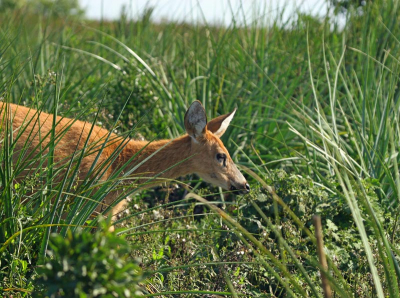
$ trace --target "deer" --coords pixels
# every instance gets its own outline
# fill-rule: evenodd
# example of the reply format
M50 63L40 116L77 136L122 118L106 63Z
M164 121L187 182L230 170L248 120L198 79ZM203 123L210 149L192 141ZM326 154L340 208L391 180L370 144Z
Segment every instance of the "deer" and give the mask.
M136 167L133 174L137 175L142 173L147 177L155 177L165 179L173 179L191 174L196 174L205 181L220 187L226 190L244 194L250 192L250 187L245 178L238 169L221 139L235 115L236 109L230 113L216 117L208 122L205 110L200 101L194 101L187 110L184 117L184 126L187 133L177 138L161 140L150 142L123 138L99 126L79 120L56 116L54 122L54 115L20 105L10 103L0 102L0 127L8 120L11 124L14 140L13 158L15 162L23 156L32 156L36 154L48 154L52 131L59 136L54 145L53 157L55 163L70 159L77 150L84 150L85 146L90 148L79 164L79 179L84 179L92 169L95 162L99 165L109 163L107 171L102 174L101 180L106 181L113 173L122 167L127 171ZM121 213L127 206L127 200L123 200L114 206L110 211L112 218ZM111 193L103 200L103 205L110 206L116 199L115 194ZM38 164L32 163L29 167L46 166L46 163ZM2 134L0 128L0 139L5 139ZM160 180L156 178L155 183Z

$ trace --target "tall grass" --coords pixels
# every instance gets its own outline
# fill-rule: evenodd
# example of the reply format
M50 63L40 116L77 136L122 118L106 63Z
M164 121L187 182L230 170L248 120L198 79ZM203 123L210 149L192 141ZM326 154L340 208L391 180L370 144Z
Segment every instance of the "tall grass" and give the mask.
M154 24L149 21L148 10L138 22L125 18L99 26L97 22L80 23L23 14L19 11L0 17L0 96L3 101L20 103L56 114L90 121L104 126L128 137L173 138L183 133L183 119L186 108L193 99L199 99L205 106L209 119L238 107L237 117L223 139L233 157L252 181L253 193L232 203L226 201L221 189L209 195L200 183L191 183L195 193L178 192L179 200L170 202L168 193L160 206L143 202L161 199L157 191L139 192L136 186L121 191L117 202L129 194L135 197L131 214L117 222L129 226L122 228L117 233L131 236L131 242L142 246L142 253L133 250L154 273L145 286L147 295L194 294L297 296L323 296L319 275L321 268L316 256L316 242L310 222L313 213L322 213L329 271L325 272L335 295L339 297L399 297L399 210L400 178L398 170L399 121L398 80L399 71L398 8L397 1L379 1L365 6L362 14L349 10L344 30L332 24L333 19L320 20L300 13L283 22L280 15L271 21L265 10L239 27L235 21L227 28L176 23ZM100 179L105 168L97 168L96 179L88 177L83 183L76 185L78 167L86 151L78 151L63 164L54 164L51 152L60 136L52 132L50 145L30 160L43 165L31 171L22 184L15 180L29 165L12 161L13 148L18 136L10 128L9 119L3 119L0 129L1 147L0 248L3 288L16 293L33 290L34 267L44 258L51 230L67 236L67 231L96 226L98 219L89 217L107 193L120 189L121 183L130 173L117 172L108 182ZM200 223L195 220L191 198L210 208ZM180 242L180 234L185 234L191 243ZM235 254L235 249L247 252L241 259ZM190 275L189 281L180 275L182 270ZM212 282L210 276L221 278L219 283ZM67 218L60 215L66 210L71 210ZM215 204L222 204L226 210L219 209ZM230 208L231 203L237 207L234 212Z

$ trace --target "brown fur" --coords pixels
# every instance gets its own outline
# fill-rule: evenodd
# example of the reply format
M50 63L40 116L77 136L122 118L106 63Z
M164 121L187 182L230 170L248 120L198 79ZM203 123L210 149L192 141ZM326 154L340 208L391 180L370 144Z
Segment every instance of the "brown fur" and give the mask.
M196 173L205 180L227 189L234 187L238 189L246 189L246 181L236 167L221 140L205 127L202 134L194 139L191 135L185 135L173 140L161 140L150 143L146 141L126 140L98 126L94 126L90 135L92 124L85 122L57 116L55 129L56 139L56 144L54 152L54 162L59 163L68 162L76 150L83 150L86 140L88 140L86 154L80 165L79 172L79 179L84 179L95 160L99 150L103 150L97 164L102 166L107 160L119 148L123 148L101 179L105 181L118 169L125 164L136 154L143 149L135 159L131 161L126 170L130 169L154 153L156 154L134 171L134 177L153 177L160 172L167 171L159 177L172 179L192 173ZM38 163L28 163L35 155L48 153L49 149L40 150L49 144L51 130L53 126L53 115L18 105L0 103L1 125L5 125L7 119L11 119L14 138L16 142L13 158L15 162L23 153L26 166L24 176L38 167ZM208 123L213 130L218 129L225 118L221 116ZM222 166L215 158L217 153L224 153L227 157L226 166ZM112 215L118 214L124 207L126 203L122 202L113 208ZM104 204L111 204L115 198L115 194L106 197ZM147 178L141 178L138 182L143 183ZM9 117L4 117L7 109Z

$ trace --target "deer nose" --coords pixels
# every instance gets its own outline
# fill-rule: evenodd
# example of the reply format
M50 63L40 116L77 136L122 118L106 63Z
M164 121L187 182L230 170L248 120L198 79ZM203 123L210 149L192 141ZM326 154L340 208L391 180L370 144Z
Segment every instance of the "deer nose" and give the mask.
M245 185L245 189L247 193L250 192L250 186L247 182Z

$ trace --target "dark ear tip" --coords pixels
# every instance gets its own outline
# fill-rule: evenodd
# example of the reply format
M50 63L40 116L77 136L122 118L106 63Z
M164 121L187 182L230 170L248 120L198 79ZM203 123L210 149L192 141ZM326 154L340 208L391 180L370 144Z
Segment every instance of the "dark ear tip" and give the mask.
M186 115L189 111L193 111L196 110L201 109L205 111L205 110L202 104L199 100L196 100L192 102L188 108L186 112Z
M204 113L205 118L206 116L205 108L199 100L196 100L192 102L192 103L189 107L186 112L185 117L185 119L189 112L200 113Z
M202 103L198 100L194 100L196 101L193 101L189 108L193 106L193 107L197 105L201 106L202 107L203 107Z

